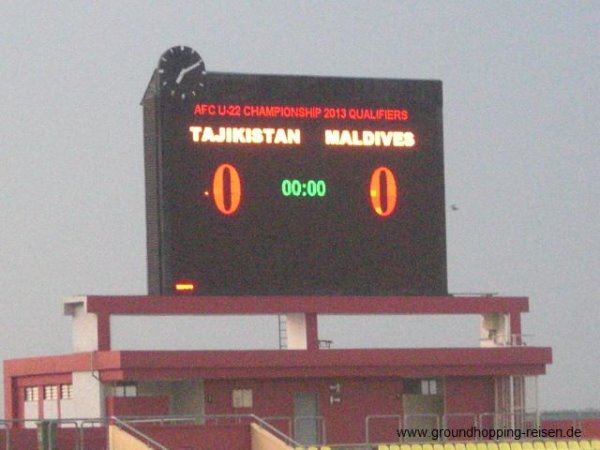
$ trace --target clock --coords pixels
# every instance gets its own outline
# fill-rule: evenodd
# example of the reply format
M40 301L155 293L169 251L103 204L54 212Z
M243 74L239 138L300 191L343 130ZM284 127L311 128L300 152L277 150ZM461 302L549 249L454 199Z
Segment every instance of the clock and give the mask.
M304 181L296 179L291 179L287 178L282 180L281 185L281 194L285 197L297 197L320 198L325 197L327 192L327 185L325 180L321 179L316 179L318 180L311 179Z
M204 61L198 53L190 47L184 46L177 46L171 48L165 52L161 56L158 63L158 69L160 88L162 93L167 96L180 98L182 100L196 97L205 84L206 73Z

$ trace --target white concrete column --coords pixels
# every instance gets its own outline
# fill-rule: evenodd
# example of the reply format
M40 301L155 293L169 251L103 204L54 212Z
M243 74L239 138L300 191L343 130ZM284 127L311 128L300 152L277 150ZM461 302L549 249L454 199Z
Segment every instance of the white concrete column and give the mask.
M87 297L72 297L64 301L64 314L72 316L72 343L74 352L86 352L97 351L99 346L98 339L98 318L96 314L87 312L86 303Z
M105 396L104 387L100 381L96 378L92 372L87 371L85 372L73 372L72 376L73 386L73 395L71 407L69 413L78 418L85 417L105 417ZM68 418L64 414L62 418Z
M287 349L307 349L307 333L306 316L302 313L296 313L292 314L287 314Z

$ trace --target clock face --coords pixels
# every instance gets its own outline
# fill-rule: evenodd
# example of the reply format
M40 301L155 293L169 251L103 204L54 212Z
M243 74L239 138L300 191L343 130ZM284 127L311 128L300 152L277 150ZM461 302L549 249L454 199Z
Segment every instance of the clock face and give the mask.
M183 100L196 97L205 84L206 71L204 62L201 57L196 51L189 47L183 46L178 46L168 49L160 58L158 64L159 81L162 94L172 97L176 97Z

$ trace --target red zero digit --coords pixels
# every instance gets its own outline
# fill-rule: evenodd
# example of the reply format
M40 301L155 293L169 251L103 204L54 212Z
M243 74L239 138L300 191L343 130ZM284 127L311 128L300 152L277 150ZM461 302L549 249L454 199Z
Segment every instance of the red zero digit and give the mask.
M370 182L370 196L371 204L376 214L381 217L388 217L394 212L397 202L397 186L395 177L390 169L382 166L373 171Z
M225 215L230 215L236 212L239 207L242 195L241 188L241 182L238 171L231 164L221 164L216 170L214 174L212 188L215 205L220 212Z

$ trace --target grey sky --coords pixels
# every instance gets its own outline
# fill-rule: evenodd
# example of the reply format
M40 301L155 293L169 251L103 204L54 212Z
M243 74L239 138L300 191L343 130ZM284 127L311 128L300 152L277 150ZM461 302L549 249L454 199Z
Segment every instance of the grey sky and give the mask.
M451 292L488 292L530 296L530 312L524 316L524 329L532 345L553 346L554 362L540 382L540 405L544 408L600 407L600 275L600 212L599 101L600 2L387 1L125 2L8 2L0 5L0 184L0 359L71 352L69 319L62 317L61 299L74 294L138 294L146 292L144 187L141 97L160 54L172 45L185 44L201 53L209 71L373 77L442 79L444 87L446 201L459 207L447 212L449 284ZM366 325L350 320L323 320L323 326L338 345L444 345L448 338L458 345L477 345L478 324L470 320L465 330L453 320L435 321L426 317L408 322L391 318L375 318ZM151 348L157 345L199 347L216 329L198 331L195 321L186 321L170 344L165 342L174 331L145 329L139 321L133 333L122 326L118 342ZM272 321L253 322L251 344L261 347L275 346L276 326ZM229 345L248 344L248 325L232 337L216 333ZM468 338L456 337L456 328Z

